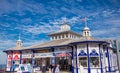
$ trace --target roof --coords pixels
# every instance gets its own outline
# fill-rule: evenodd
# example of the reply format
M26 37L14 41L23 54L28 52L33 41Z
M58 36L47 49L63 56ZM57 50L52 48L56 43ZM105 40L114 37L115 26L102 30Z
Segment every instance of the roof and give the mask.
M62 46L68 45L78 42L91 41L99 41L97 42L102 41L104 40L100 40L90 37L88 38L82 37L78 39L64 39L58 40L54 40L41 44L39 44L31 46L24 48L25 49L30 49L43 48L49 47Z
M29 49L32 48L30 49L36 48L40 48L49 47L56 46L67 45L73 41L72 39L63 39L59 40L54 40L41 44L39 44L27 47L24 49Z
M10 48L5 51L15 50L18 51L18 50L22 50L24 48L22 47L17 46Z
M79 36L83 36L82 35L70 30L66 30L68 31L61 31L50 34L47 36L53 36L54 35L66 33L71 33Z
M77 43L81 42L85 42L88 41L86 42L91 41L95 41L99 42L104 40L99 40L91 37L87 38L88 37L82 37L78 39L68 39L54 40L50 41L40 44L42 43L38 44L37 44L30 46L22 48L18 47L14 47L7 50L5 51L16 50L26 50L33 49L44 48L48 47L46 48L50 47L48 48L58 46L63 46Z

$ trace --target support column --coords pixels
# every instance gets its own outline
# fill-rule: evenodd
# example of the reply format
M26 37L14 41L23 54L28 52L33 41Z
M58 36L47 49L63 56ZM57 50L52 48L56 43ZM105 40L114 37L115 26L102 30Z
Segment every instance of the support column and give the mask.
M88 73L91 73L90 65L90 61L89 52L89 44L87 43L86 47L87 45L87 52L88 64Z
M52 48L53 55L54 57L52 57L52 63L50 63L55 65L55 58L54 48L52 46L51 50Z
M35 61L35 57L34 56L35 52L36 51L32 50L33 54L32 52L32 66L34 66Z
M20 64L22 64L22 51L20 51Z
M108 48L107 46L107 51L108 63L108 71L111 71L110 64L110 60Z
M99 43L99 51L100 61L101 73L103 73L102 62L102 56L101 47Z
M76 55L76 73L78 73L78 62L77 57L78 59L77 52L77 45L75 45Z
M74 49L72 45L71 47L72 47L72 73L74 73L74 50L73 49Z

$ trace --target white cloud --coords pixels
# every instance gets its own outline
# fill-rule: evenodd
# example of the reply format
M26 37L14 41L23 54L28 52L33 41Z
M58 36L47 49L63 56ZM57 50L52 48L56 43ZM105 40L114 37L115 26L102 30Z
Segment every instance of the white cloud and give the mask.
M50 33L55 31L58 30L59 26L60 25L53 25L53 26L47 23L41 22L39 22L43 24L28 25L27 26L23 25L21 25L23 26L17 29L19 29L25 33L33 33L31 34L37 35L43 33Z

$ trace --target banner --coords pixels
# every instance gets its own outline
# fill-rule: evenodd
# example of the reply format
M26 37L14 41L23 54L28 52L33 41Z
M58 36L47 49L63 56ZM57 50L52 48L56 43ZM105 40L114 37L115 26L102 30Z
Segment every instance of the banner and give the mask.
M20 52L13 52L13 60L20 60Z

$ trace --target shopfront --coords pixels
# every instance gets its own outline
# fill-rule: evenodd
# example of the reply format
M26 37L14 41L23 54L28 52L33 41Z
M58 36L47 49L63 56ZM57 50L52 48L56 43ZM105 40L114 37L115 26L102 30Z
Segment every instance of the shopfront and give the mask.
M52 62L52 57L54 57L53 52L52 53L50 49L45 49L43 50L36 50L34 54L34 65L40 67L41 67L43 63L47 68L48 71L50 65Z
M30 50L25 50L27 51L22 51L22 64L28 64L28 63L32 64L32 60L33 52Z
M67 47L58 47L60 48L55 48L55 52L54 50L55 56L55 64L59 64L61 68L61 71L71 71L72 69L72 49Z

